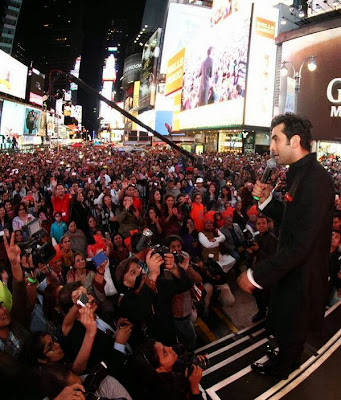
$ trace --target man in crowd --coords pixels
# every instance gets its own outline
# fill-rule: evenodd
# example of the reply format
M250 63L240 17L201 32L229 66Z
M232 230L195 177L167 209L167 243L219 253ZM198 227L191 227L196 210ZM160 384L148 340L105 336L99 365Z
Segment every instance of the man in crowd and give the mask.
M276 236L271 232L269 230L269 220L264 214L259 214L257 218L256 227L259 234L255 236L252 246L247 248L248 253L254 257L252 263L257 269L257 264L271 256L275 254L277 248L278 240ZM266 289L261 290L257 288L253 291L254 298L255 297L258 309L258 312L251 318L254 323L262 319L266 316L270 293L270 291Z
M334 189L332 180L329 174L316 160L316 154L310 153L311 133L311 125L310 121L294 114L288 113L273 118L271 125L271 152L279 165L291 165L287 174L287 192L284 204L272 198L271 188L258 180L253 190L253 196L259 197L259 208L267 215L276 220L281 222L278 249L276 256L265 259L247 271L243 272L239 278L239 285L245 291L251 293L257 288L261 290L271 287L272 293L267 321L270 331L276 338L279 349L279 354L265 363L256 363L251 366L258 373L286 378L298 366L304 343L310 330L321 328L328 292L328 265L334 201ZM320 193L325 195L322 203Z

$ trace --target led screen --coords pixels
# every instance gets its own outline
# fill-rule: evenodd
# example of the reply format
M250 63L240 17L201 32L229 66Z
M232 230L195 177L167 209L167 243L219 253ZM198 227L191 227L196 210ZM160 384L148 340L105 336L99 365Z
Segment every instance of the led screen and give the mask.
M39 132L41 115L41 111L31 108L26 107L25 114L24 129L23 131L24 135L35 135Z
M162 74L166 74L169 60L176 53L187 46L200 32L209 30L209 19L212 11L208 8L172 3L170 3L163 45L160 72Z
M25 110L25 106L21 104L5 100L3 103L3 106L1 122L1 135L12 137L14 135L22 135L24 128Z
M0 92L4 93L20 98L24 99L25 97L27 76L28 68L23 64L18 61L1 50L0 51Z
M179 118L181 130L216 127L223 127L241 125L243 121L243 113L249 36L251 8L247 6L241 11L236 11L216 21L208 31L200 32L192 43L186 47L184 74L181 102L181 111Z

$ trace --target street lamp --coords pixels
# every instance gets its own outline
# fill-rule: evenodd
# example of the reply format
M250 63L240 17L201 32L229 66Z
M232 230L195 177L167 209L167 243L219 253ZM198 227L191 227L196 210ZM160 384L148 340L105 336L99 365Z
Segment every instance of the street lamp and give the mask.
M317 67L316 62L316 57L317 56L313 55L308 57L302 62L298 72L296 70L294 66L291 62L284 61L282 62L281 71L281 75L283 76L287 76L288 74L288 70L286 66L286 65L290 65L292 67L293 71L294 78L296 82L295 89L298 93L300 90L300 86L302 69L305 63L309 60L308 64L308 68L311 72L315 71Z
M287 76L289 72L286 66L286 65L290 65L292 68L293 72L293 76L295 80L295 113L297 109L297 94L300 90L302 74L302 69L306 62L308 62L307 65L308 69L312 72L316 70L317 66L316 61L316 57L317 56L313 55L308 57L302 62L298 72L296 70L294 65L290 62L284 61L282 62L281 71L280 71L282 76Z

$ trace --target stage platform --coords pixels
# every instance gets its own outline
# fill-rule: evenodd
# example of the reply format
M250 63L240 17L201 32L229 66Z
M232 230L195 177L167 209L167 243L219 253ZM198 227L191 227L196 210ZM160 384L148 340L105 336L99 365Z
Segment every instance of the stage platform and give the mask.
M341 399L341 379L336 375L340 373L341 359L341 301L326 311L323 330L317 335L309 337L305 345L301 366L291 374L287 380L280 380L279 378L262 376L252 371L250 365L254 362L267 360L266 352L267 346L274 339L265 331L264 320L246 329L226 336L214 342L197 349L196 354L207 354L211 363L210 368L204 371L201 386L204 396L208 400L249 400L253 399L262 400L271 399L306 400L332 400Z

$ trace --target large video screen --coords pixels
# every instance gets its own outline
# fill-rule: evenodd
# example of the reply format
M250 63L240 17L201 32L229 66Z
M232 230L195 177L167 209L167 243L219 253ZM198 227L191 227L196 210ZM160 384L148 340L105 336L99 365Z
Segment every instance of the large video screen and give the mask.
M245 6L242 11L237 11L230 13L224 14L223 18L217 18L211 21L211 30L199 33L193 42L186 47L184 75L181 103L181 112L179 116L181 130L195 128L214 128L241 125L243 121L243 114L249 37L251 10L251 6Z
M208 8L174 3L170 3L169 8L166 27L163 44L160 72L162 74L166 74L169 59L182 49L188 46L194 38L196 38L199 32L206 31L209 29L211 10Z
M27 76L28 68L23 64L18 61L1 50L0 51L0 92L4 93L20 98L24 99L26 91Z
M14 135L22 135L24 128L25 110L25 106L21 104L5 100L3 104L1 123L1 127L0 129L1 135L11 137Z

